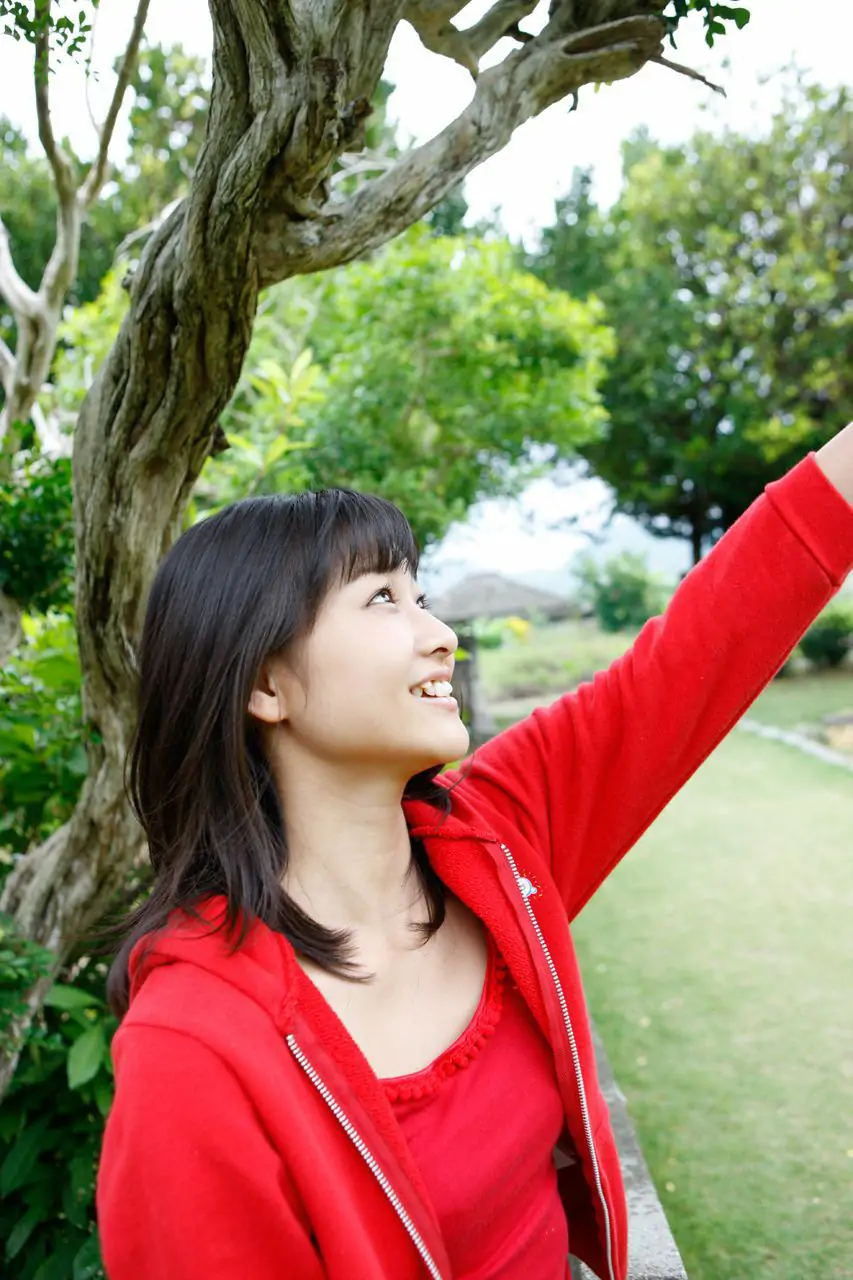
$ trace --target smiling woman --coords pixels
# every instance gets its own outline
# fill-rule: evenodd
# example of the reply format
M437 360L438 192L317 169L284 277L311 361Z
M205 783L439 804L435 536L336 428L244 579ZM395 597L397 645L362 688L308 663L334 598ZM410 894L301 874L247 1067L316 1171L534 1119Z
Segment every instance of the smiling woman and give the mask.
M431 614L417 583L418 548L402 513L378 498L337 490L243 501L192 527L165 556L150 594L141 646L138 728L128 776L156 875L152 896L132 916L110 980L112 1001L123 1020L113 1045L117 1085L99 1172L98 1207L106 1270L112 1280L279 1280L451 1280L566 1280L569 1250L605 1280L627 1277L626 1202L607 1108L603 1100L569 922L764 687L853 566L853 510L841 492L850 471L841 447L818 461L812 454L766 492L681 584L664 615L648 622L629 652L590 682L492 739L462 768L443 771L469 744L451 688L456 634Z
M145 828L157 882L151 897L129 921L128 937L111 973L110 995L118 1011L126 1010L128 957L136 941L162 927L176 908L192 909L209 894L225 896L227 929L242 932L256 918L284 932L301 954L331 969L346 968L347 942L310 916L283 888L283 877L298 887L309 876L310 846L329 842L313 833L319 798L342 794L360 806L374 797L381 807L395 795L396 820L388 839L398 847L405 833L400 794L447 794L431 784L441 765L464 754L468 736L460 717L426 716L410 692L422 682L452 674L456 635L425 611L425 598L417 589L418 550L407 521L392 504L346 490L246 499L191 527L164 559L151 590L141 645L138 725L128 769L132 800Z

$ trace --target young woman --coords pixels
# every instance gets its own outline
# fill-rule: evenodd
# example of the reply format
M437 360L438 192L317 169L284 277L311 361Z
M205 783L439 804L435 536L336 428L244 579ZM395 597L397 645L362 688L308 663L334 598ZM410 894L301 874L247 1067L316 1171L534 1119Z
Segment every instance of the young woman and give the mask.
M439 771L465 754L468 739L450 690L457 639L429 610L416 582L418 553L404 516L382 500L345 491L246 500L189 529L165 557L152 588L142 639L139 720L129 777L156 876L150 899L134 916L111 977L111 997L123 1020L114 1044L117 1092L106 1130L97 1195L106 1273L118 1280L565 1280L569 1250L605 1280L624 1280L627 1266L626 1208L608 1112L597 1083L590 1031L568 923L763 688L853 566L853 435L850 428L767 490L680 587L667 610L608 671L498 736L457 770Z

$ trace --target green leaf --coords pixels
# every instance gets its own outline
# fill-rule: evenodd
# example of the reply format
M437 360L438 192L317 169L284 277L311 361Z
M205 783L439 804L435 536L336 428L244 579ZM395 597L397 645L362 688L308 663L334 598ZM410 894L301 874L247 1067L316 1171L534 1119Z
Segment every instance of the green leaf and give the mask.
M38 1157L49 1145L48 1131L51 1117L46 1116L25 1128L6 1157L0 1170L0 1195L4 1196L24 1185L35 1164Z
M106 1118L112 1105L114 1094L114 1087L112 1079L108 1079L100 1077L95 1081L94 1088L94 1099L99 1112L103 1118Z
M27 1242L34 1229L42 1218L42 1214L39 1209L31 1208L19 1220L8 1236L5 1252L6 1259L10 1261L14 1259Z
M44 1000L46 1006L66 1011L83 1009L98 1006L103 1006L103 1001L93 993L67 984L59 983L50 988Z
M88 1238L75 1256L73 1264L72 1280L92 1280L102 1273L102 1262L98 1237L93 1233Z
M34 750L36 743L36 730L31 724L20 722L14 723L6 722L0 731L0 735L8 740L26 747Z
M35 667L35 672L39 679L50 689L76 688L80 682L80 669L75 657L71 655L55 654L38 661Z
M305 348L297 357L292 365L290 377L292 382L297 382L310 367L313 360L313 351L309 348Z
M72 1243L64 1243L38 1268L32 1280L68 1280L70 1270L73 1266L75 1256L78 1251L76 1241Z
M71 1089L76 1089L94 1078L100 1068L105 1047L103 1028L100 1024L96 1024L80 1036L73 1044L68 1054L67 1067L68 1082Z
M271 444L264 454L263 464L265 470L270 468L290 449L290 443L285 435L280 435Z

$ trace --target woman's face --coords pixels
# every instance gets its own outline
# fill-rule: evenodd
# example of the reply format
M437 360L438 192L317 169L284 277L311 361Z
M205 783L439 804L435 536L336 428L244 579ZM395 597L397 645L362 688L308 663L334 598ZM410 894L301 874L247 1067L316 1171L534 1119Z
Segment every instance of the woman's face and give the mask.
M454 631L429 613L418 583L403 567L387 575L369 573L328 592L311 634L300 644L292 662L275 663L266 679L275 681L275 715L264 714L254 693L250 709L261 718L278 720L295 747L330 764L385 771L402 783L425 769L460 758L468 749L468 735L453 697L419 696L425 681L451 680L458 641ZM263 709L270 713L271 686Z

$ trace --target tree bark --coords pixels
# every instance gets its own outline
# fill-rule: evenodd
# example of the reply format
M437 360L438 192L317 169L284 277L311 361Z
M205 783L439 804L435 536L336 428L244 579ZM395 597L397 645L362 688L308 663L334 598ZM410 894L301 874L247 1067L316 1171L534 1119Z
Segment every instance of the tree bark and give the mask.
M693 566L697 565L702 560L706 526L706 500L697 494L696 499L691 505L689 514L690 524L690 537Z
M701 561L703 554L703 534L701 524L694 522L691 526L691 547L693 566L697 565Z
M213 86L207 132L189 195L150 237L130 287L130 310L84 404L75 433L74 472L78 574L77 613L86 720L90 729L90 773L68 826L22 858L8 879L0 908L12 913L21 932L53 949L60 964L72 939L94 922L120 887L140 849L140 834L123 797L122 767L133 724L135 649L147 594L158 562L174 537L196 479L216 440L218 418L235 388L250 339L260 288L289 276L333 266L377 247L422 216L473 167L505 145L517 126L586 83L627 77L660 52L664 29L658 4L645 0L586 0L587 20L578 25L573 0L555 3L546 29L478 78L472 102L455 123L344 201L329 199L331 170L341 151L352 150L404 4L323 0L296 5L283 0L209 0L214 32ZM0 1094L14 1072L14 1054L0 1073Z

